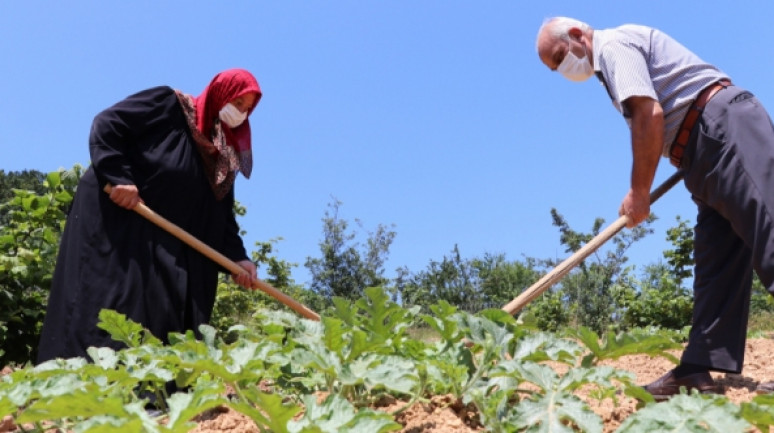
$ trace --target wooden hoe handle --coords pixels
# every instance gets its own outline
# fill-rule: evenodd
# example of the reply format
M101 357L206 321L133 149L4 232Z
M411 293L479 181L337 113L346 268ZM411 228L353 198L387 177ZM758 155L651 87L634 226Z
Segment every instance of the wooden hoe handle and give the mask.
M132 209L137 213L144 217L201 253L234 274L241 274L246 272L243 268L217 251L202 242L178 226L156 213L145 205L144 203L140 202ZM282 303L304 317L311 320L320 321L319 315L302 304L268 284L258 279L254 278L251 283L253 288L259 289ZM107 184L103 190L109 194L112 190L112 184Z
M543 292L556 283L571 270L627 225L630 217L625 215L620 217L572 255L561 263L514 299L503 307L502 309L512 315L519 311ZM683 171L677 171L650 194L650 203L653 203L683 178Z

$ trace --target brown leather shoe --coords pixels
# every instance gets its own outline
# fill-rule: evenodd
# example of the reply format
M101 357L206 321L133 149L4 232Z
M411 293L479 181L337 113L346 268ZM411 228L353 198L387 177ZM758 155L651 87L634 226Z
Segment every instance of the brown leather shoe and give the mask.
M642 387L654 397L656 401L662 401L667 399L674 395L680 394L680 388L684 386L689 394L693 388L703 394L714 393L722 393L722 389L716 385L709 372L705 372L688 375L678 379L674 375L674 370L671 370L655 381Z

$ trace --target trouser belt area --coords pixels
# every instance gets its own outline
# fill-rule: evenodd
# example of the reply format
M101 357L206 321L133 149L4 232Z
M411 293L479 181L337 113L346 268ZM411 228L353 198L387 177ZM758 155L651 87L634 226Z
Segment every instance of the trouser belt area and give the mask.
M702 90L689 109L680 127L670 150L670 162L675 166L679 168L684 151L690 137L692 129L703 111L706 105L717 92L733 84L729 79L723 79Z

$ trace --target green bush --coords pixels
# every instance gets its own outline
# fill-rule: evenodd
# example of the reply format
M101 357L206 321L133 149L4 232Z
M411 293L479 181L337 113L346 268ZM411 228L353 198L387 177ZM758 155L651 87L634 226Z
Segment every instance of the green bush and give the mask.
M22 364L35 358L39 332L45 312L46 302L58 250L58 245L66 217L65 212L72 199L81 171L80 165L69 171L62 170L48 174L43 182L44 192L40 194L28 189L14 189L12 197L0 206L4 218L0 230L0 349L0 365Z
M653 326L666 329L679 330L691 323L693 306L692 294L686 289L680 286L670 274L667 269L662 266L655 265L648 268L646 272L650 274L650 280L642 284L638 293L631 293L625 305L622 322L623 329L628 329Z
M548 332L556 332L568 326L572 316L572 312L562 300L563 291L550 291L543 294L530 304L520 319L525 323L530 324L541 330Z

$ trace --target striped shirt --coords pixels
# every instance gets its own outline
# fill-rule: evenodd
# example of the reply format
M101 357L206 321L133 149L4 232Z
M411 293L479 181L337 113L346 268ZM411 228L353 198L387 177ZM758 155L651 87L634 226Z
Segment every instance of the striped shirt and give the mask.
M622 103L632 96L649 97L659 102L662 107L664 115L664 131L663 156L668 157L671 145L677 134L679 127L691 104L695 100L702 89L721 79L729 77L716 67L707 63L666 34L656 29L638 25L624 25L613 29L593 30L593 43L594 69L598 78L606 88L615 108L622 113L630 127L630 115Z

